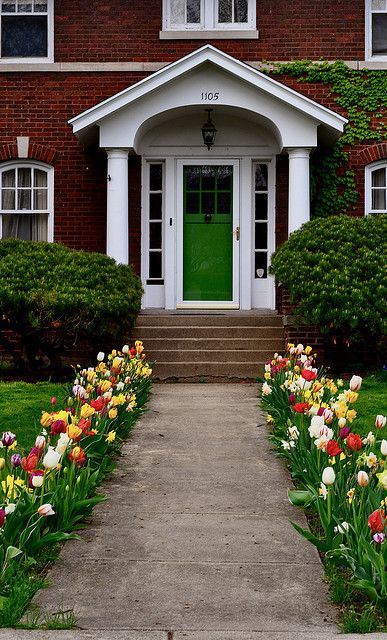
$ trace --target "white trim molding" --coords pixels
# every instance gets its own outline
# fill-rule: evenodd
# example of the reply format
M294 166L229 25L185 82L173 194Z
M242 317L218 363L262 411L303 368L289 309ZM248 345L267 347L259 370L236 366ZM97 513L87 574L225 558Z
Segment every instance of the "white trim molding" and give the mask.
M387 53L381 54L373 53L373 14L380 14L385 16L386 26L385 40L387 40L387 0L379 0L379 6L374 8L373 5L373 0L365 0L365 60L373 62L374 64L387 63Z
M101 131L101 140L104 139L105 147L110 146L103 137L103 127L110 118L125 108L132 108L145 97L150 110L151 96L155 96L157 90L171 91L172 84L178 88L177 81L181 84L188 74L196 70L206 75L203 66L207 63L215 70L234 79L239 85L259 92L260 99L249 94L249 110L264 114L262 110L268 100L272 105L267 107L268 118L273 111L274 102L282 111L287 108L293 110L293 119L300 118L306 119L309 123L311 146L315 146L317 138L317 128L319 124L328 128L330 133L337 137L341 134L347 121L344 117L321 105L307 97L271 78L257 70L210 45L206 45L174 62L144 79L73 118L69 122L75 134L82 138L89 128L99 124ZM171 108L212 101L206 100L206 94L189 97L186 87L177 97L175 92L170 97ZM296 136L295 121L292 127L283 127L281 134L287 138L283 140L283 146L297 146L289 140ZM131 139L127 139L127 147L134 147L138 127L134 130L135 121L133 119ZM235 107L235 86L234 91L230 92L223 103ZM141 112L145 121L145 109L142 102ZM159 98L157 106L158 113L162 112Z

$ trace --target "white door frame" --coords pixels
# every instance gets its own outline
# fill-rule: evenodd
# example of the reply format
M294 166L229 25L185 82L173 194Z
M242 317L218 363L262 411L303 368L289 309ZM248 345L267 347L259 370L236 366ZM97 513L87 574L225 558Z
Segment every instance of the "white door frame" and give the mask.
M210 159L202 157L197 158L177 159L176 160L176 243L177 269L176 308L181 309L240 309L239 293L240 275L239 241L236 231L240 224L239 218L240 208L239 173L239 160L219 157ZM232 243L233 259L232 271L233 279L233 294L232 301L184 301L183 296L183 167L189 165L197 166L218 165L224 165L233 166L233 226L232 233L233 239Z

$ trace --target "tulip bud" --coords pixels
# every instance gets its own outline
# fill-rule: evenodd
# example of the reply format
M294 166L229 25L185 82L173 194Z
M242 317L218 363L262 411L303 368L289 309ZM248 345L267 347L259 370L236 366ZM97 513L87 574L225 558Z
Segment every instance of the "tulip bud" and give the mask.
M359 486L362 487L367 487L369 483L369 477L367 473L365 471L361 470L360 470L357 475L357 481Z
M37 510L40 516L46 516L44 517L50 516L55 514L55 512L53 509L51 504L47 503L42 505Z
M46 442L44 436L40 435L36 437L35 444L35 448L36 446L39 450L44 448Z
M54 406L57 404L57 399L54 395L51 399L51 403L53 407Z
M327 486L333 485L335 481L335 473L332 467L327 467L323 470L322 477L322 482Z
M13 467L17 468L18 467L21 465L22 458L20 454L16 453L11 456L10 461ZM1 463L0 466L1 468ZM1 462L1 458L0 460Z
M383 428L386 424L387 420L386 416L381 415L377 415L376 418L375 425L377 429L379 429Z
M349 386L351 391L355 391L355 392L360 390L362 383L362 378L359 376L353 375L350 381Z
M99 352L97 355L97 359L100 363L101 362L104 360L105 356L104 352Z
M3 470L5 467L5 460L4 458L0 458L0 470Z
M387 456L387 440L383 439L381 443L381 448L380 448L382 456Z
M343 418L339 418L338 423L339 428L341 428L345 427L346 423L346 419L342 417Z

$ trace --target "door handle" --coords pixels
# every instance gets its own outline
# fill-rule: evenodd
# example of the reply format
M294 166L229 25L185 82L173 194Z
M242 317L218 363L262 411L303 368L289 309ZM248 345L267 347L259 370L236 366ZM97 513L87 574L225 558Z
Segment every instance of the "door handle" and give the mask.
M240 240L240 228L238 225L235 230L236 238L237 242L238 241Z

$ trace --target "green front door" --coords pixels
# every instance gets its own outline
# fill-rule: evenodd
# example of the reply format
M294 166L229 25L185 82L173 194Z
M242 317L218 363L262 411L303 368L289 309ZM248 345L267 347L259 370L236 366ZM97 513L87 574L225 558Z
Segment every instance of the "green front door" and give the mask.
M233 242L233 166L225 165L185 165L183 169L183 197L184 201L183 222L183 301L233 301L233 280L232 276L233 264L232 248Z

